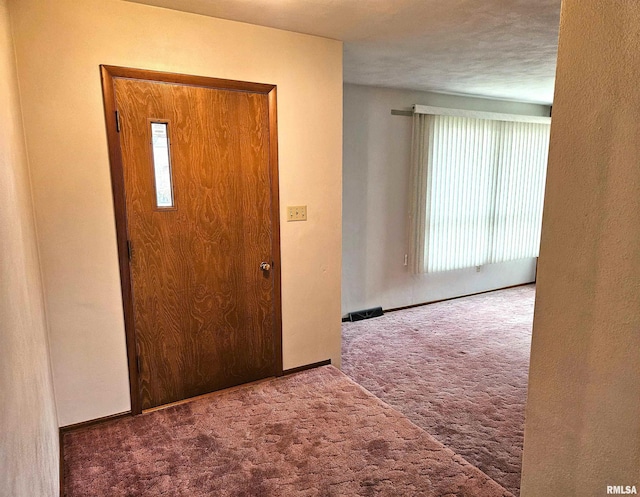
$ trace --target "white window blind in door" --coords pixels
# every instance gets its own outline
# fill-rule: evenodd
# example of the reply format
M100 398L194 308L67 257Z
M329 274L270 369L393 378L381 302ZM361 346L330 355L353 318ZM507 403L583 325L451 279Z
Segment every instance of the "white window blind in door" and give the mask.
M525 116L514 116L516 120L505 120L509 116L478 113L473 116L424 114L415 112L414 117L413 159L413 193L411 213L411 264L417 273L445 271L538 256L550 129L549 118L533 118L528 122Z

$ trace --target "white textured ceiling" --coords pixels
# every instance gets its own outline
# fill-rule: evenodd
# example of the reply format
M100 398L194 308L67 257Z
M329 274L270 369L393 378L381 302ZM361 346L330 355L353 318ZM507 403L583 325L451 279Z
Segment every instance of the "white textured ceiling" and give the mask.
M349 83L482 96L551 104L553 95L560 7L560 0L128 0L141 3L331 38L344 41L344 80Z

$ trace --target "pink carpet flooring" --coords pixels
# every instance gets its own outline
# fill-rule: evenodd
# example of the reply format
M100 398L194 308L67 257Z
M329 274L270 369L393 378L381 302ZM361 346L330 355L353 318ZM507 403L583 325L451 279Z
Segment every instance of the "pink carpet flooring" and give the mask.
M520 287L388 313L381 317L353 323L343 323L343 371L358 383L405 415L412 421L513 493L519 496L524 419L535 289L534 285Z
M410 422L402 415L360 387L335 368L328 366L220 393L162 410L64 434L65 493L67 497L90 496L188 496L192 497L209 496L364 496L503 497L511 495L494 481Z

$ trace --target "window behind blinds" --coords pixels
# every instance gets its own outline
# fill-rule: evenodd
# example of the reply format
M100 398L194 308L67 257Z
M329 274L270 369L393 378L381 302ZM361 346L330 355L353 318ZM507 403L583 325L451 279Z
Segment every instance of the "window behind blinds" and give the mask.
M549 123L509 121L445 115L415 114L413 154L414 168L414 195L412 213L412 263L416 272L430 272L445 271L538 256L550 127Z

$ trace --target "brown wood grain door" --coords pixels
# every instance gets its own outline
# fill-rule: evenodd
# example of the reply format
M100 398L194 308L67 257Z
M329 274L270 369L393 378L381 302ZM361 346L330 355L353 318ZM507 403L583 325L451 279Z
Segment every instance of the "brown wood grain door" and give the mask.
M281 373L279 306L279 257L277 211L277 170L274 166L274 108L269 92L236 89L233 82L201 79L194 84L150 79L156 73L143 73L137 78L111 76L120 154L124 200L130 294L129 327L132 325L140 409L150 408ZM171 166L157 171L164 150Z

